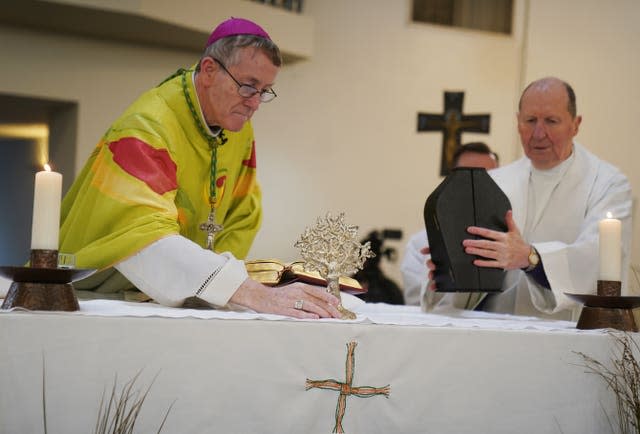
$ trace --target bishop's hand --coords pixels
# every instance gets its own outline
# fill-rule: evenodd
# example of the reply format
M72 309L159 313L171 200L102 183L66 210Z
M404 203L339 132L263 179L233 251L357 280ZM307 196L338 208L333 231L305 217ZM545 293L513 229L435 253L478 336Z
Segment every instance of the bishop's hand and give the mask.
M529 264L528 258L531 247L523 238L513 219L513 214L510 209L505 215L505 219L507 226L507 232L502 232L474 226L470 226L467 230L470 234L482 237L482 239L467 239L463 241L463 245L467 254L479 256L485 259L474 259L473 264L480 267L501 268L507 270L526 268Z
M341 314L337 308L339 302L338 298L327 292L325 288L298 282L278 287L269 287L251 279L246 279L233 295L229 301L249 308L257 312L279 314L304 319L333 318L341 318Z

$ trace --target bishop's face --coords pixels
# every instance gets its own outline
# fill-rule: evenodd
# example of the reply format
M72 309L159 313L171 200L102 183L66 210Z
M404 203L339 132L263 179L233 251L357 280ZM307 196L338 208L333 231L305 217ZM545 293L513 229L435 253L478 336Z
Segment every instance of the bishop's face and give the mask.
M201 62L201 69L196 79L196 86L199 98L206 121L210 125L216 125L230 131L239 131L258 109L261 102L259 92L250 97L243 97L238 92L239 84L251 86L261 92L272 88L278 69L263 52L252 47L241 48L237 55L237 61L229 65L225 65L227 70L210 57L203 58Z
M565 86L560 82L552 82L535 85L528 89L522 97L520 110L517 116L519 133L525 154L531 161L534 167L544 170L553 168L569 157L572 151L573 138L577 133L581 120L581 116L572 117L568 109L568 96Z

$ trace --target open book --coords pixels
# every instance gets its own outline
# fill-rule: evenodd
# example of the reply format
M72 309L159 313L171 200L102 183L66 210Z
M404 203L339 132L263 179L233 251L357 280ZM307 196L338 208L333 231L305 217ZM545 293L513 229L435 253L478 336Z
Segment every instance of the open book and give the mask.
M294 262L286 264L276 259L268 259L264 260L251 260L245 261L245 265L250 278L269 286L278 286L297 281L320 286L327 286L327 281L317 272L304 270L303 262ZM352 294L361 294L367 292L356 279L342 275L339 279L340 290Z

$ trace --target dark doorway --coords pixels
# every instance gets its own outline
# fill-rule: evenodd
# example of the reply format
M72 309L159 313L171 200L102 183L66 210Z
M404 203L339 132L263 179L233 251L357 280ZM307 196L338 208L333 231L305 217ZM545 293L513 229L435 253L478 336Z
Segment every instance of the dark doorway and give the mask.
M0 191L0 265L22 265L28 260L30 249L34 178L36 172L42 170L42 165L46 162L50 162L55 170L63 174L63 195L69 187L75 176L74 170L76 153L77 103L13 95L0 94L0 182L3 187ZM41 125L48 131L48 139L43 141L42 137L31 137L21 130L28 130L31 125ZM47 161L43 161L43 154L48 156Z
M0 139L0 177L3 181L4 188L0 189L0 203L4 204L0 229L0 265L22 265L29 259L31 224L31 212L33 197L34 177L27 175L36 171L37 154L39 150L38 141L30 139Z

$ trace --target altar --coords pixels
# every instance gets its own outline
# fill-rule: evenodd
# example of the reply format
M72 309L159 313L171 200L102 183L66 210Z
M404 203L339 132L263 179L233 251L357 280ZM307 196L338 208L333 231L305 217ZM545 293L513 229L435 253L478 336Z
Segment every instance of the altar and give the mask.
M613 339L603 330L575 330L575 323L464 311L427 315L415 307L354 303L357 320L301 321L280 316L241 312L167 308L151 303L139 304L120 301L80 301L80 311L71 313L0 311L0 433L42 433L45 410L47 433L93 433L102 400L108 401L115 383L117 397L127 382L133 385L130 395L146 395L133 432L154 433L163 425L161 433L431 433L436 434L493 433L548 433L581 434L610 432L616 410L614 397L598 376L586 373L579 351L605 363L612 357Z

